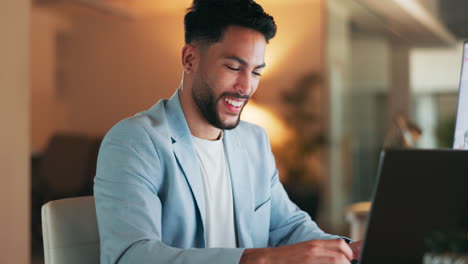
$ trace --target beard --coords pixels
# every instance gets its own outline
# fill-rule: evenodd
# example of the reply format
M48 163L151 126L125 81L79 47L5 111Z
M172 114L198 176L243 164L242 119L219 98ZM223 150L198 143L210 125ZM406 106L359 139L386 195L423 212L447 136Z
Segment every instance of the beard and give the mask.
M213 88L200 76L193 86L191 95L200 112L207 122L216 128L230 130L236 128L240 121L240 116L243 110L243 108L247 103L249 99L249 96L225 92L218 96L216 96ZM232 97L246 100L241 110L237 116L237 120L233 123L229 124L222 120L220 116L217 108L218 102L226 96Z

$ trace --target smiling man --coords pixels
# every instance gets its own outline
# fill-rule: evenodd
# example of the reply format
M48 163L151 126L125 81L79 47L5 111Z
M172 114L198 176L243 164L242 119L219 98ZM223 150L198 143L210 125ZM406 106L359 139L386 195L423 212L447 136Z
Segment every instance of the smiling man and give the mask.
M94 189L101 247L101 263L347 263L358 255L359 243L348 245L342 237L327 234L320 230L310 217L290 201L280 182L267 136L261 127L240 121L241 112L258 87L262 69L265 67L264 56L267 43L276 34L276 26L272 17L265 13L261 6L250 0L195 0L185 17L185 44L182 50L183 82L170 100L162 100L150 109L120 122L109 131L101 146Z
M264 59L266 40L264 35L253 29L233 25L226 28L222 39L215 43L204 43L203 40L193 41L185 45L182 51L182 61L184 68L184 79L182 88L179 94L182 107L192 134L197 137L212 140L218 139L224 129L233 129L237 127L240 121L240 115L243 108L256 90L258 85L262 70L265 66Z

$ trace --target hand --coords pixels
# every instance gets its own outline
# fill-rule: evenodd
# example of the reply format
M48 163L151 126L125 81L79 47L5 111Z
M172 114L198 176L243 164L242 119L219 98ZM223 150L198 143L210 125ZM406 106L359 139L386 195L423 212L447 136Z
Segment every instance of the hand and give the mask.
M353 253L353 259L357 259L359 258L362 244L362 241L358 241L348 244L351 249Z
M346 242L340 238L335 240L315 240L303 242L291 245L283 246L275 248L263 249L246 249L243 254L240 261L241 264L257 263L268 264L296 263L313 264L349 264L353 257L353 252Z

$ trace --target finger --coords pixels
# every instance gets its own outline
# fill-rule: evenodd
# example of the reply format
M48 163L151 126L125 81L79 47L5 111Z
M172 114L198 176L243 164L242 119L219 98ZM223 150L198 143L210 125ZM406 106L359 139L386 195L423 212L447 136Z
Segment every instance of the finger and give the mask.
M349 264L350 262L350 261L346 259L342 254L340 257L328 256L324 256L315 258L311 263L312 264L328 264L332 263L337 264Z
M348 260L352 260L353 258L353 252L352 250L346 242L342 239L337 239L335 240L323 240L324 243L321 245L324 247L337 252L344 254L344 255Z
M353 252L353 257L354 259L358 259L359 258L362 245L362 241L357 241L355 242L349 244L349 245L351 249Z
M328 248L323 246L324 244L322 245L317 245L311 248L308 255L313 260L315 260L319 258L325 258L329 260L335 260L332 262L327 262L330 263L341 263L344 261L343 260L348 264L350 263L350 260L345 254L334 248ZM312 261L312 263L316 263L314 262Z

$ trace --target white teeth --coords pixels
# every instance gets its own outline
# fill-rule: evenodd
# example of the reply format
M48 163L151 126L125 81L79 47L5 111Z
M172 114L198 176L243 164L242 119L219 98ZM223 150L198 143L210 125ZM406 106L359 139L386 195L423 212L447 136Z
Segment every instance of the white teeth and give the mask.
M225 101L230 104L236 107L239 107L243 105L243 102L231 100L232 99L225 98Z

